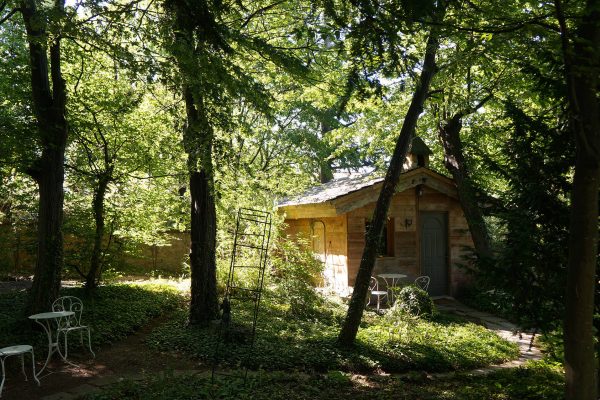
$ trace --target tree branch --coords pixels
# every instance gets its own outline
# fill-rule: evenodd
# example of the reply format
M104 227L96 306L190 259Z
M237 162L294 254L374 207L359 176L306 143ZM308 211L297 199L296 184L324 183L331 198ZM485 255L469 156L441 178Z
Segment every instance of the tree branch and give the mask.
M11 18L14 14L22 10L20 9L22 8L13 8L8 14L1 18L0 19L0 24L4 23L5 22ZM3 3L1 7L0 8L0 13L6 7L6 3Z

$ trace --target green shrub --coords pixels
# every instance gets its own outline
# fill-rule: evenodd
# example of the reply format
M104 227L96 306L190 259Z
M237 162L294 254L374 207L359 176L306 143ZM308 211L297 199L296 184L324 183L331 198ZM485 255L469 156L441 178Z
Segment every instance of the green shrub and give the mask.
M340 348L336 342L340 327L339 311L336 307L335 318L324 318L326 312L318 308L314 318L290 317L287 309L274 302L266 293L258 318L256 342L251 350L247 344L229 341L219 346L219 359L225 366L234 368L242 364L253 370L314 371L322 372L334 370L363 373L371 373L375 371L402 372L413 370L442 371L468 369L505 361L519 355L517 346L502 339L492 332L483 327L441 314L429 320L417 318L408 335L401 332L401 339L390 340L389 323L384 317L377 315L364 315L354 349ZM174 313L174 319L155 329L147 338L147 342L158 350L167 347L180 351L193 358L209 362L213 359L218 340L209 328L200 328L187 325L187 310L183 309ZM233 320L250 328L252 319L251 305L241 305L233 311Z
M420 316L429 317L433 315L434 311L434 304L428 293L414 285L410 285L401 289L395 294L396 302L389 312L391 316L407 313L414 316Z
M150 376L141 381L126 380L109 386L102 391L83 396L85 400L164 400L214 399L227 400L328 400L346 399L361 400L384 399L439 400L478 400L483 399L506 400L559 400L564 398L564 378L561 370L539 363L531 362L522 367L505 369L487 375L473 374L457 374L447 378L433 379L426 374L418 373L402 376L373 375L362 377L358 380L338 371L333 371L326 374L315 374L279 372L270 373L266 372L250 373L247 380L217 377L213 382L209 376L199 374L195 375L187 374L177 375L168 373L158 376Z
M273 269L273 283L275 283L275 295L281 298L288 306L289 313L293 316L301 318L313 318L318 312L319 307L323 306L323 298L314 290L321 277L323 270L323 263L317 260L305 244L282 239L276 243L276 248L271 258Z

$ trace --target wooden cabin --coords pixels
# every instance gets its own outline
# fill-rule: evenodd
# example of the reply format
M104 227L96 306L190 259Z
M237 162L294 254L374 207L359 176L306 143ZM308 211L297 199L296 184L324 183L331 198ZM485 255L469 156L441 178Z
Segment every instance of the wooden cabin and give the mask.
M405 162L396 193L392 199L373 274L390 273L399 273L407 275L407 281L412 282L417 276L428 275L431 279L429 291L432 296L455 295L468 281L468 277L460 266L465 264L465 256L473 246L471 236L462 210L458 200L456 186L453 180L436 172L428 167L430 151L421 139L415 138ZM278 211L284 214L287 236L294 238L301 236L306 238L316 256L324 262L326 283L340 293L346 293L354 283L365 244L365 233L382 185L383 177L367 173L345 177L314 187L297 197L284 200L278 204Z

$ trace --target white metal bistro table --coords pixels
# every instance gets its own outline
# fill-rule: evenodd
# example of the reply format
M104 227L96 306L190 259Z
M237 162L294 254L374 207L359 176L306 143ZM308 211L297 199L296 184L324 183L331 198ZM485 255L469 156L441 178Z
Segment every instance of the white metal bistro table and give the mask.
M395 288L402 279L407 278L407 275L403 274L395 273L383 273L383 274L376 275L381 278L385 281L389 294L391 303L394 304L394 294L392 289Z
M58 327L61 323L61 319L68 318L74 315L74 311L55 311L53 312L48 312L31 315L32 316L27 317L42 326L48 338L48 355L43 367L37 372L36 377L39 376L46 367L52 355L56 352L60 355L61 359L65 362L74 365L67 360L60 350L58 342L58 332L55 339L52 331L57 331ZM53 325L56 325L56 329L53 329Z

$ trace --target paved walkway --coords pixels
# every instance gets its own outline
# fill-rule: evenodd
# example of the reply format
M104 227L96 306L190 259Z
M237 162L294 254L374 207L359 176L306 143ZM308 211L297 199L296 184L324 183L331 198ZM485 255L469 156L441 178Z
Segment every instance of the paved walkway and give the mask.
M487 374L500 369L513 368L521 366L530 360L538 360L542 358L542 354L539 348L532 344L532 334L527 332L520 331L518 327L506 320L489 313L478 311L454 300L445 300L440 304L436 304L438 310L444 311L456 314L466 319L480 324L493 331L499 336L510 342L516 343L519 346L520 354L519 358L499 365L495 365L470 371L473 374ZM445 374L439 374L440 376Z

